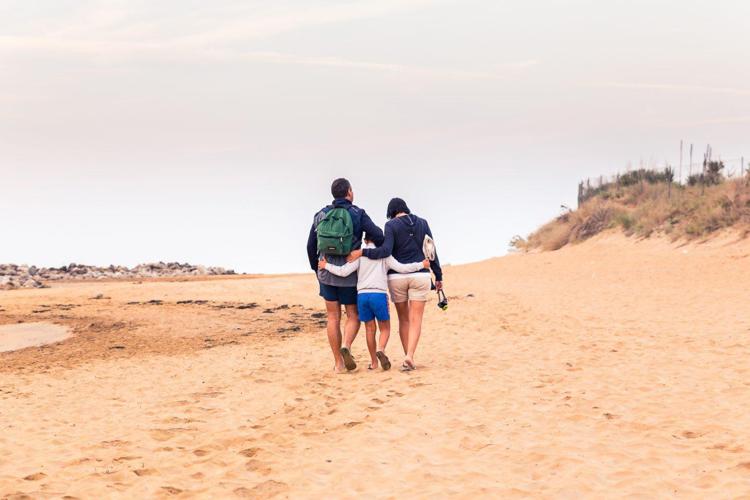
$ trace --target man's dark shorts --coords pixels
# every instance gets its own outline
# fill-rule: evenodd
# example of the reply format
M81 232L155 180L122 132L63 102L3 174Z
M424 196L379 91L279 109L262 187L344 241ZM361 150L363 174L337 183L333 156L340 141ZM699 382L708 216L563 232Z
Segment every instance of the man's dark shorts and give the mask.
M325 301L338 302L343 305L356 305L358 294L356 286L354 287L339 287L320 283L320 296L324 298Z

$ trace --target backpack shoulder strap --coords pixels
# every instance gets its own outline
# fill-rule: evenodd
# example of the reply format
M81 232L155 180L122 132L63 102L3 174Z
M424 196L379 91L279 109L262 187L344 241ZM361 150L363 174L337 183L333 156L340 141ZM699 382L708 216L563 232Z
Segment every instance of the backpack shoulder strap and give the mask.
M328 205L320 210L315 216L314 219L314 225L316 226L320 224L326 217L328 212L330 212L333 207L332 205Z

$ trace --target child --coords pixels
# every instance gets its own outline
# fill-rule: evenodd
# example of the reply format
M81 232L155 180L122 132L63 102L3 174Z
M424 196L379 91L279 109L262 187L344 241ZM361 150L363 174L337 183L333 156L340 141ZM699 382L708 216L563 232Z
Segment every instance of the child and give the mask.
M400 263L392 256L386 259L374 260L364 257L350 263L340 266L333 265L327 262L324 256L319 262L319 269L324 269L337 276L346 277L358 270L358 312L360 320L365 323L367 344L371 359L369 370L376 369L379 361L384 371L390 369L391 363L385 353L385 349L390 336L390 321L387 291L388 287L388 278L387 273L391 269L400 273L412 273L431 266L428 260L407 264ZM376 350L376 321L380 329L380 336ZM364 248L375 248L374 244L366 239ZM344 347L341 352L345 356L352 356L348 348Z

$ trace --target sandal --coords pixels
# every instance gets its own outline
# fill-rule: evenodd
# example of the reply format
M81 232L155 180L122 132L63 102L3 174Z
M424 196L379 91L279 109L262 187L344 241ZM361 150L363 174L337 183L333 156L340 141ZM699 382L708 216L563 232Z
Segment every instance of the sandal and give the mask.
M356 369L357 365L349 349L345 347L340 348L340 352L343 358L345 366L348 371L352 371Z
M413 371L416 370L416 366L412 362L408 360L404 360L404 361L401 367L400 366L400 371L405 372Z
M391 367L391 363L389 359L386 354L382 351L377 351L376 355L384 371L388 371Z

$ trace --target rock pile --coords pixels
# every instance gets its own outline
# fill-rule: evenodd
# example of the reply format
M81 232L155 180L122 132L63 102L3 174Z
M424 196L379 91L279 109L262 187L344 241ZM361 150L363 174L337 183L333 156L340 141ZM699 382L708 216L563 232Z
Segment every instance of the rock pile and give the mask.
M0 264L0 289L33 288L45 288L45 281L70 280L134 279L143 278L189 276L230 275L236 274L233 270L229 270L219 267L196 266L188 264L158 262L160 263L141 264L131 268L120 266L99 267L72 263L59 268L39 268L35 266L8 264Z

